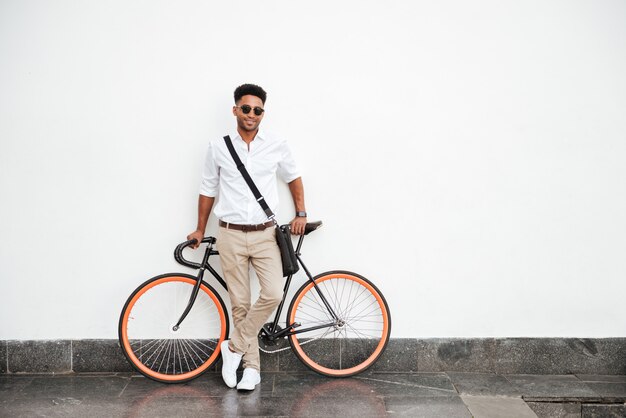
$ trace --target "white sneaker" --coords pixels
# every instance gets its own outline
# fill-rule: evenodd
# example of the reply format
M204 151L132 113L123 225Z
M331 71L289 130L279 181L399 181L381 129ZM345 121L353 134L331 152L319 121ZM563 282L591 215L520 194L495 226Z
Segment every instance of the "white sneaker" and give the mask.
M237 383L237 379L236 372L242 358L242 354L235 353L230 350L228 344L228 340L224 340L220 345L222 357L223 364L222 369L222 377L226 385L231 388L235 387Z
M250 391L255 389L255 386L261 382L260 373L256 369L250 368L245 368L243 374L241 381L237 385L237 390L246 390Z

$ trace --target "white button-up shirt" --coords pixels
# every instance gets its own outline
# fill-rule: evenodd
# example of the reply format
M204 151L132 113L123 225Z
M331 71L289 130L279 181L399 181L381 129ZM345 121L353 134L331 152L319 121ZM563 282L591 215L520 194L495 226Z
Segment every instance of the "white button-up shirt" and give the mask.
M266 222L268 219L236 166L223 138L210 142L205 161L200 189L200 194L209 197L217 197L217 201L214 207L214 212L217 218L229 223L240 224L258 224ZM286 141L259 130L249 146L244 142L239 134L230 135L235 149L257 187L275 214L279 205L276 174L287 183L301 177Z

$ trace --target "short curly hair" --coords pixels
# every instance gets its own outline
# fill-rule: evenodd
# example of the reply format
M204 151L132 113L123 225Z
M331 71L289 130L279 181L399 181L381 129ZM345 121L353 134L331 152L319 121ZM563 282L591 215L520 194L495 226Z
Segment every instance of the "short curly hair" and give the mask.
M253 84L243 84L236 88L234 92L234 99L236 104L243 96L248 95L252 95L257 97L261 99L263 104L265 104L267 93L263 89L263 88L257 85Z

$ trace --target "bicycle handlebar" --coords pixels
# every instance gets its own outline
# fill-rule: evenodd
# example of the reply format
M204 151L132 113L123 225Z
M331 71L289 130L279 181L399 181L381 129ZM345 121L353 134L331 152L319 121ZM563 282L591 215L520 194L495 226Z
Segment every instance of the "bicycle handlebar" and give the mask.
M183 250L188 247L197 243L197 239L193 239L184 242L180 244L175 248L174 255L175 260L180 264L191 268L198 269L202 268L202 264L190 261L184 258L182 254ZM216 243L216 238L212 237L206 237L202 239L201 243L207 243L211 246ZM210 247L206 250L210 251Z
M216 238L209 236L202 239L201 243L208 243L209 245L207 249L202 263L198 263L190 261L184 258L182 254L183 250L188 247L197 243L196 239L186 241L180 244L175 248L174 255L175 260L180 264L195 269L201 269L207 262L209 256L218 254L219 253L211 248L216 242ZM295 250L296 254L299 254L302 244L304 236L322 226L322 221L316 221L318 222L307 223L304 234L300 235L297 246ZM280 227L290 227L290 224L285 224Z

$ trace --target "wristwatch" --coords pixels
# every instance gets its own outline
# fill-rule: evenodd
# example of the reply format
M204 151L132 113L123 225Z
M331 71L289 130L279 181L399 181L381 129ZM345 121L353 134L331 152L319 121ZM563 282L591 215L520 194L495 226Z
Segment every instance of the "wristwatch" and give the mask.
M307 217L307 213L304 211L297 211L296 213L296 217Z

